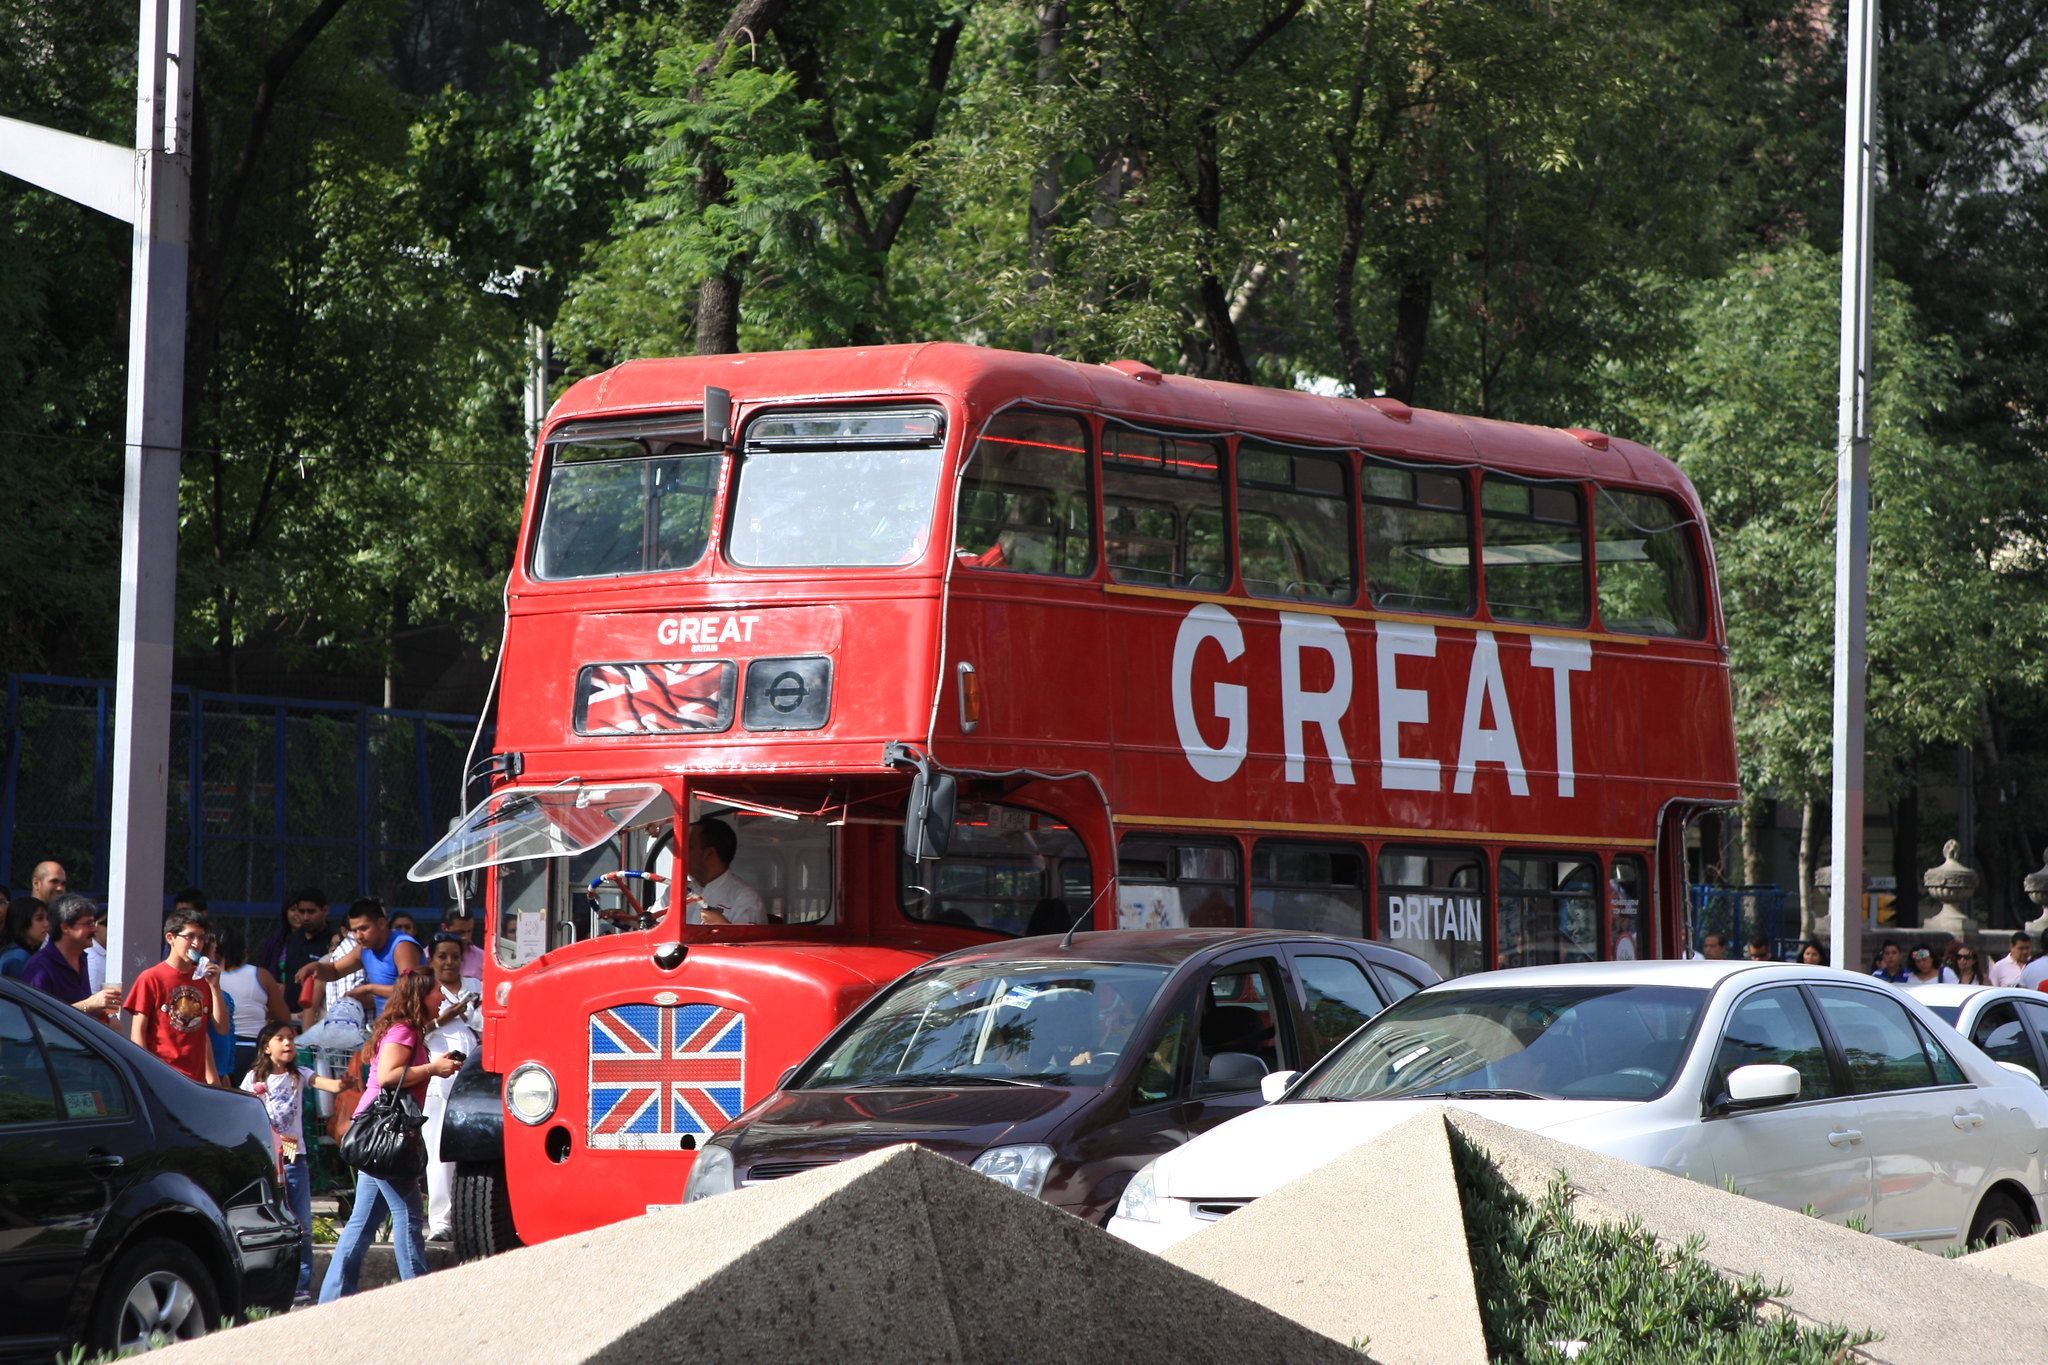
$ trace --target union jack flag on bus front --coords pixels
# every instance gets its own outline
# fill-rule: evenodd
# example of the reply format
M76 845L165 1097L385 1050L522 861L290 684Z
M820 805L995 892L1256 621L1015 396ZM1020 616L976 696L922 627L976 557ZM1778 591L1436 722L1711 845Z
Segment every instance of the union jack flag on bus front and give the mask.
M698 1003L670 1006L631 1003L599 1011L589 1017L590 1050L588 1146L593 1149L677 1149L686 1134L701 1140L727 1124L743 1107L745 1017L733 1009Z
M687 662L626 662L585 665L578 674L573 728L580 735L598 736L652 733L695 733L723 731L730 726L736 665L730 660Z

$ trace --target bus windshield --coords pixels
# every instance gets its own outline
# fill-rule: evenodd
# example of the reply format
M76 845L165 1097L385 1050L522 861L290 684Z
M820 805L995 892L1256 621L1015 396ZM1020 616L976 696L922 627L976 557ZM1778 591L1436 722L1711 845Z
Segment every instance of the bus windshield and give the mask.
M1168 968L1148 964L1002 961L958 965L915 977L897 986L828 1052L797 1089L836 1089L1020 1083L1068 1084L1107 1076L1125 1048L1130 1034L1166 980Z

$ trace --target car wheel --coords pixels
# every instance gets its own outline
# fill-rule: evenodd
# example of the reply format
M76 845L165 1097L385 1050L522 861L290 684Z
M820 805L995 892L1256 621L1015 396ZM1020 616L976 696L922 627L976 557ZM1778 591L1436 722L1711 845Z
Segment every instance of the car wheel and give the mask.
M503 1165L465 1162L457 1165L451 1189L452 1227L457 1258L465 1262L485 1258L523 1245L514 1225Z
M1996 1245L2029 1235L2035 1230L2024 1212L2009 1195L1995 1193L1986 1197L1972 1222L1967 1243L1972 1247Z
M148 1349L161 1339L171 1342L201 1338L219 1325L219 1299L212 1275L189 1250L169 1240L153 1239L139 1243L122 1254L109 1273L97 1304L91 1333L97 1349L121 1354Z

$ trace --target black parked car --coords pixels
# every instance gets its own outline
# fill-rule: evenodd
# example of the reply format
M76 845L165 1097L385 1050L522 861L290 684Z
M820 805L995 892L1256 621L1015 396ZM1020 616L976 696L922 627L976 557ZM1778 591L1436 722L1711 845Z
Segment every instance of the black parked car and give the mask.
M1422 959L1377 944L1310 933L1256 930L1106 931L1020 940L949 953L904 976L840 1026L779 1088L711 1139L696 1157L684 1198L695 1199L907 1142L920 1143L1089 1221L1106 1221L1130 1178L1151 1159L1261 1103L1264 1076L1305 1067L1387 1005L1440 979Z
M0 1357L43 1360L77 1342L95 1351L141 1346L154 1331L177 1340L195 1337L252 1308L287 1309L296 1283L299 1230L282 1192L267 1119L257 1099L198 1085L104 1026L13 980L0 979Z

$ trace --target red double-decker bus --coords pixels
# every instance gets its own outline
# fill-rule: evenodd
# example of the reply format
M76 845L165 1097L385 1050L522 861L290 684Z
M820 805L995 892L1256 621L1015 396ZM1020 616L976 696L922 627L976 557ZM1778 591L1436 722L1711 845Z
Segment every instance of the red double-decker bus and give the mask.
M1087 365L950 344L635 362L575 385L552 409L540 439L509 597L490 791L415 874L471 876L489 927L484 1046L458 1084L443 1153L458 1160L457 1233L467 1253L564 1234L678 1200L696 1144L762 1095L852 1008L926 956L991 937L1114 927L1271 925L1389 941L1454 974L1497 966L1678 951L1687 821L1737 797L1729 684L1711 553L1697 497L1676 466L1641 446L1601 435L1167 376L1141 364Z

